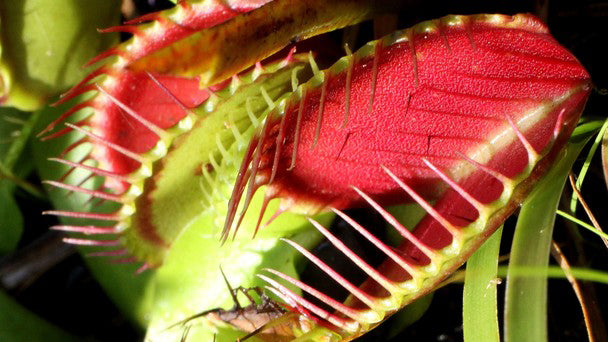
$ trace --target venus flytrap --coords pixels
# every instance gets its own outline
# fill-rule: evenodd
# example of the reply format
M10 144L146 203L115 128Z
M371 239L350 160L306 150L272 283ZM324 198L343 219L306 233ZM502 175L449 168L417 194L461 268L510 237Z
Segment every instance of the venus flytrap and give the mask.
M149 287L148 339L181 339L182 330L167 328L199 312L219 307L229 309L232 300L220 277L220 266L233 286L264 286L281 299L287 312L241 332L269 340L349 341L369 331L407 304L429 292L460 265L516 209L536 181L548 169L575 126L590 90L589 75L575 58L549 35L546 26L531 15L496 15L450 16L416 25L367 44L324 70L308 55L290 54L279 61L253 64L293 41L358 22L381 10L385 2L341 1L336 3L277 0L265 3L201 1L181 2L174 8L107 31L129 31L134 37L100 56L101 66L65 96L63 102L82 94L90 96L43 130L50 138L79 132L79 139L53 160L69 167L65 176L48 184L101 201L114 203L112 210L56 210L48 213L71 218L97 219L98 224L63 224L54 228L87 235L65 239L74 244L113 247L96 253L142 264L141 270L155 268ZM308 217L321 213L336 213L386 257L382 265L369 264L327 229L329 218ZM310 252L322 235L369 277L363 284L354 283ZM298 279L297 260L307 258L352 295L343 303ZM371 206L403 239L396 249L351 218L344 210ZM387 205L416 202L427 214L415 227L405 227L386 210ZM188 339L208 340L229 322L202 316L202 325L189 328ZM59 124L74 114L91 113L60 129ZM89 152L74 160L73 150L89 148ZM77 184L68 182L78 172L85 174ZM270 26L279 33L263 40ZM99 187L88 186L89 179L97 180Z

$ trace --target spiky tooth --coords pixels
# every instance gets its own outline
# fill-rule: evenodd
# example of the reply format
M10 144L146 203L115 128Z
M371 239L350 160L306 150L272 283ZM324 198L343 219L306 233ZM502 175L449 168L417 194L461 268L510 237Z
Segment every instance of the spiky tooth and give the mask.
M59 117L48 125L41 131L36 135L38 138L42 138L43 135L51 131L61 122L62 122L75 113L83 109L91 106L93 104L89 101L85 101L74 106L64 113Z
M280 64L282 68L283 67L286 66L293 62L294 58L293 57L295 54L297 50L298 49L294 46L293 46L288 53L286 57L282 60ZM292 88L293 91L296 91L294 90L296 89Z
M73 131L73 129L68 127L65 127L60 130L56 132L50 134L40 138L41 141L47 141L51 139L57 138L62 136ZM76 143L72 144L75 145L75 144ZM64 153L63 151L62 154Z
M503 188L507 191L516 187L516 181L506 176L502 173L487 166L478 162L462 153L457 151L456 153L462 158L470 164L476 168L481 170L486 173L495 178L503 184ZM510 192L509 195L510 197Z
M396 253L391 247L385 244L357 222L338 209L332 208L331 210L344 220L367 239L407 272L412 278L411 282L406 282L401 285L401 287L405 287L413 289L419 288L420 282L424 279L426 275L419 266L413 264L407 261ZM407 283L407 287L403 285Z
M356 321L362 323L370 324L375 322L368 321L364 312L351 308L336 300L330 297L301 281L293 278L281 272L271 269L264 268L263 270L271 273L296 286L336 310Z
M235 227L233 235L233 239L235 238L238 230L244 218L250 203L254 195L263 182L259 182L257 178L262 151L262 144L268 133L270 118L266 118L262 131L262 137L258 140L257 144L251 144L251 146L255 146L255 150L253 156L247 189L243 206ZM226 220L227 224L225 228L227 227L227 232L231 227L227 225L229 220ZM240 200L240 196L236 200L237 205ZM238 183L236 183L234 189L236 190ZM241 163L246 166L246 162ZM223 236L221 240L226 240Z
M127 33L140 36L143 34L142 30L137 27L138 26L130 25L116 25L118 26L114 26L102 29L98 29L99 32L104 33L112 33L116 32L121 33Z
M390 298L397 298L402 294L403 290L401 289L392 282L377 271L349 248L341 241L332 234L324 227L312 218L307 220L320 232L339 250L361 269L365 273L383 287L391 294ZM397 303L394 303L395 307L399 307Z
M251 160L254 153L256 144L251 143L246 152L238 173L228 205L225 223L221 235L221 242L225 243L227 239L235 217L242 194L244 188L250 172L248 167L249 163L247 161Z
M104 66L98 68L85 77L77 84L68 90L68 91L61 95L59 100L52 104L52 106L57 106L66 102L72 99L82 93L77 93L84 87L90 87L90 90L94 90L92 84L87 84L91 81L97 77L104 74L109 73L110 69ZM56 123L61 122L63 116L53 121Z
M484 212L487 206L480 202L476 199L467 191L458 184L442 171L433 164L426 158L422 158L422 161L433 171L445 182L454 190L472 205L480 214Z
M143 117L137 113L131 108L122 102L112 95L102 87L98 84L95 84L96 88L104 95L113 103L134 119L140 123L148 129L155 134L161 139L167 139L167 132L158 126Z
M117 233L114 227L91 226L93 225L85 226L61 225L60 225L56 225L49 228L53 230L87 234L85 235L100 234L113 234Z
M338 327L345 330L355 332L358 328L358 324L348 324L348 322L332 314L301 297L282 285L270 278L264 275L258 274L257 276L263 280L267 282L273 287L285 295L289 297L300 305L324 320L325 320Z
M516 135L518 139L522 144L525 148L528 154L528 161L529 165L532 165L532 162L539 159L539 154L531 144L524 134L510 116L506 112L504 115L509 124L512 128Z
M552 147L554 143L557 139L561 131L562 131L561 128L564 122L564 116L566 112L566 108L563 108L558 115L554 128L553 132L552 139L548 145L548 148Z
M41 182L59 188L65 189L73 192L77 192L92 196L93 197L111 201L121 203L125 202L125 200L122 196L110 194L102 191L92 190L55 181L46 180Z
M57 162L66 165L70 166L73 168L78 168L86 170L100 176L112 178L129 183L133 182L129 177L125 176L109 171L79 163L74 162L67 160L59 158L48 158L49 161Z
M79 212L63 211L51 210L42 212L43 215L52 215L56 216L76 218L89 219L101 220L110 221L118 221L122 218L119 215L115 214L96 213L88 212Z
M285 241L316 265L324 272L352 294L377 314L375 318L379 321L382 320L385 309L382 300L369 295L360 289L345 278L332 268L297 243L287 239L281 238L282 241Z
M135 272L136 276L138 274L140 274L147 270L151 268L151 266L147 263L143 263Z
M65 125L75 130L84 134L94 140L104 145L113 150L141 163L146 163L147 159L139 154L122 147L107 140L95 134L75 125L69 123L65 123Z
M406 184L393 173L389 169L382 165L382 169L406 192L430 215L442 225L452 236L455 242L461 241L463 238L463 233L460 229L456 227L451 223L442 215L436 210L432 206L432 205L425 200L410 187Z
M382 215L385 220L389 223L406 239L411 242L424 254L432 261L440 257L435 251L427 246L421 241L381 206L376 202L372 198L356 187L351 187L368 203L379 213Z
M76 245L89 246L116 246L120 245L120 241L116 239L117 240L95 240L89 239L69 238L64 238L61 240L65 243Z

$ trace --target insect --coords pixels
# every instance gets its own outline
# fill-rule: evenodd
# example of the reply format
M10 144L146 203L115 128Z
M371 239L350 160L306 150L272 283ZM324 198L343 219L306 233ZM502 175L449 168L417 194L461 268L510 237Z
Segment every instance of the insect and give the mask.
M105 221L100 225L63 225L55 228L88 234L118 234L114 240L67 239L72 243L125 247L98 253L109 255L127 254L145 268L158 267L158 280L171 273L172 264L160 266L178 252L173 246L195 221L208 214L214 217L206 233L219 244L220 234L225 242L243 224L258 227L272 198L281 200L277 215L287 211L310 215L322 212L336 213L387 257L384 263L374 268L332 235L318 219L308 218L309 223L370 278L361 285L351 282L294 241L284 240L351 294L343 304L297 279L297 275L273 267L260 277L297 317L297 325L289 325L294 339L344 342L366 333L408 303L426 293L464 261L520 203L533 184L553 162L578 119L590 90L589 75L570 53L553 40L540 20L528 15L449 16L394 33L347 55L323 71L312 58L291 54L282 61L257 66L225 83L217 82L284 46L312 26L328 30L365 19L376 9L368 2L313 3L286 10L289 1L276 1L223 24L173 25L171 21L197 12L184 1L172 12L145 18L155 20L143 30L129 28L136 38L101 57L116 55L65 98L93 90L97 94L67 113L58 122L85 107L94 107L94 115L54 135L73 130L83 133L83 142L92 143L94 151L79 162L62 158L55 160L105 178L103 188L93 190L54 180L50 184L115 203L114 211L86 213L56 211L52 214ZM243 26L254 19L277 24L281 16L269 16L273 9L289 18L298 10L311 16L301 22L284 21L285 35L258 46L249 46L232 58L220 46L217 36L238 45ZM345 208L371 206L402 236L403 242L394 250L344 213ZM416 227L404 227L384 208L388 205L415 201L428 213ZM245 214L262 186L264 194L255 222L247 222ZM155 40L153 25L167 25L170 41ZM207 58L202 58L194 42L211 42ZM312 15L330 7L327 16ZM305 299L294 287L312 296ZM89 166L89 157L99 165ZM290 236L284 232L273 238Z

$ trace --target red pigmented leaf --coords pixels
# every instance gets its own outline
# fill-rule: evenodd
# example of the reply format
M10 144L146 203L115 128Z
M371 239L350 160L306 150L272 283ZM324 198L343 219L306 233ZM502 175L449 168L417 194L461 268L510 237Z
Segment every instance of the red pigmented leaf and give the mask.
M523 200L535 182L559 155L561 148L573 130L591 89L589 75L576 59L553 39L540 21L529 15L480 15L476 16L452 16L420 24L372 43L323 72L319 72L278 110L252 143L233 193L232 215L247 183L245 209L253 191L266 184L266 199L280 198L284 207L308 213L332 209L388 257L379 267L372 267L317 222L310 220L329 241L369 278L359 287L296 243L287 241L349 292L351 296L342 304L298 281L271 270L273 274L300 288L325 304L317 305L264 275L273 291L305 319L306 334L294 333L303 340L330 335L337 341L351 340L376 326L403 306L427 293L464 262L487 237L494 232ZM403 236L404 240L396 249L389 247L339 209L370 205ZM411 232L395 220L382 206L415 200L428 213ZM225 233L231 228L234 216L228 216Z
M388 168L426 198L439 198L446 186L423 162L425 158L457 180L467 177L471 169L463 166L462 154L480 161L499 159L505 175L512 176L527 164L525 149L508 149L516 135L502 133L511 130L510 120L520 128L537 151L542 151L550 139L557 115L564 110L563 122L570 125L575 121L586 98L589 76L574 57L550 36L545 25L533 17L520 15L515 17L455 17L421 24L409 30L393 34L376 43L370 43L351 57L346 57L331 68L319 74L288 101L285 107L260 135L263 141L254 140L251 145L259 156L252 153L246 163L252 164L251 171L255 176L241 178L235 189L235 207L247 181L252 189L268 183L267 198L281 198L283 207L306 213L314 213L329 207L344 208L359 206L364 202L352 187L356 187L371 196L383 206L403 202L402 191L379 166ZM482 201L487 202L496 197L500 189L482 191ZM230 228L233 219L229 216L226 228Z

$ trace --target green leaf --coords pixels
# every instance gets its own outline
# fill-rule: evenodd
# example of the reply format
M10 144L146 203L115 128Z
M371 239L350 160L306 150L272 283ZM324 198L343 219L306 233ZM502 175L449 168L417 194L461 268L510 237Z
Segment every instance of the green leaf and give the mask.
M0 108L0 119L6 123L0 126L0 255L8 253L15 249L21 237L23 230L23 218L19 208L13 197L13 192L15 188L15 184L20 185L25 184L15 174L13 168L19 166L21 174L27 170L26 163L19 165L16 163L22 155L27 142L31 134L34 125L39 117L38 113L31 114L23 124L16 124L24 114L14 109Z
M37 341L51 342L55 341L62 342L77 341L74 337L47 322L25 309L4 292L0 291L0 328L0 341L23 342L39 342Z
M547 268L548 264L550 247L557 206L568 174L574 162L582 149L591 136L589 132L589 127L598 123L589 123L576 129L567 146L557 159L558 161L536 186L533 191L523 204L518 220L512 245L507 282L505 300L505 341L528 342L538 342L547 341L547 271L539 271L533 274L523 275L517 274L515 270L530 267L542 270Z
M17 1L0 1L0 103L26 110L38 109L52 96L58 94L74 84L91 70L81 68L85 63L116 40L117 35L102 35L96 30L117 24L120 18L120 0L25 0Z
M469 342L487 342L500 341L500 336L498 324L498 319L496 281L497 275L499 251L502 232L502 226L471 256L467 263L465 278L463 300L463 325L464 341Z
M590 166L592 159L601 143L602 147L602 154L604 165L604 170L606 170L606 164L604 156L604 147L603 147L606 143L602 143L602 139L608 134L608 119L605 119L590 149L578 175L576 183L577 188L581 190L583 183ZM576 213L578 198L573 192L570 204L570 209L572 213ZM598 124L597 120L589 123L592 124ZM589 125L582 125L579 127L586 127Z
M23 218L19 209L12 195L12 187L7 186L6 181L0 180L0 256L9 253L15 249L21 237L23 229Z
M307 248L315 246L321 239L320 233L313 229L304 217L296 214L284 213L269 225L263 228L264 233L254 239L242 238L227 242L223 247L220 242L218 234L211 233L215 224L213 212L209 211L196 219L174 242L164 264L158 269L154 281L154 305L150 313L151 323L146 336L152 340L179 340L182 333L180 327L165 330L170 326L188 317L210 309L218 308L231 309L234 305L227 287L221 275L220 266L226 275L228 282L234 287L262 287L266 284L255 275L263 273L263 268L272 268L298 279L297 267L303 257L287 244L278 239L285 236ZM211 341L216 329L202 323L204 318L194 322L187 341ZM239 232L242 236L252 236L255 226L256 220L246 218ZM263 193L259 192L253 199L250 211L254 213L258 212L263 200ZM231 341L246 334L233 335L221 333L217 337L216 342ZM323 224L328 224L332 216L327 214L316 219ZM278 207L278 200L269 207L270 214ZM243 300L241 304L248 305L249 301ZM294 292L300 293L296 288L291 288Z

